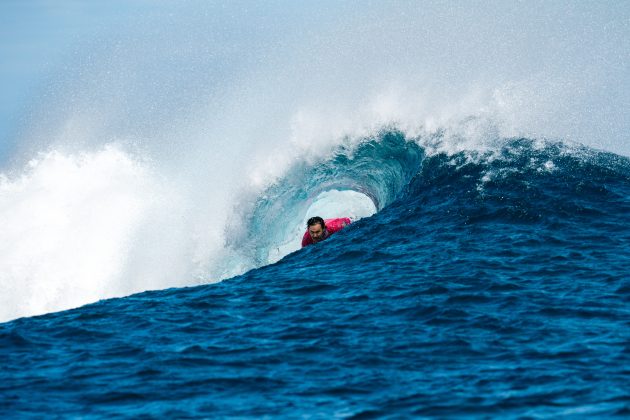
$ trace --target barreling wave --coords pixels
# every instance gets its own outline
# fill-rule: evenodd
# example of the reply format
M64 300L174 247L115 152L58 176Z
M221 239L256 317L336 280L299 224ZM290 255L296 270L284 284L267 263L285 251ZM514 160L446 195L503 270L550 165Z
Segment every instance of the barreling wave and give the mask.
M342 138L327 156L314 160L300 157L272 183L255 193L238 194L224 226L216 227L211 218L201 220L204 213L181 205L186 199L171 200L177 187L163 184L147 166L139 164L121 149L111 148L75 159L58 154L46 155L21 180L1 179L6 200L17 200L37 213L42 227L26 238L38 245L14 247L4 257L3 281L14 293L5 297L3 319L65 309L100 299L131 294L144 290L219 281L274 262L299 249L306 218L315 214L325 217L349 216L356 220L378 213L371 221L385 230L388 224L415 217L427 226L446 217L456 223L463 214L468 224L478 220L537 223L550 217L559 221L577 212L597 216L612 209L619 215L626 211L622 188L628 177L628 158L562 142L520 138L503 139L489 136L482 148L466 147L466 137L450 138L443 131L413 136L395 128L385 128L375 135L346 141ZM24 223L23 211L7 202L3 212L13 227ZM4 236L12 243L25 242L25 236L7 224ZM153 262L167 254L175 262L166 270L157 268ZM58 203L58 210L39 211L50 196ZM189 226L181 221L193 210L200 222ZM91 265L73 263L77 256L96 262ZM223 221L222 210L217 210L215 220ZM108 199L108 212L94 210L103 208ZM205 233L211 229L218 231L213 236ZM69 226L72 219L79 226Z
M445 139L442 131L429 135L410 138L397 129L383 129L377 136L364 138L353 146L339 146L330 157L314 162L301 161L292 166L286 174L245 205L241 206L227 231L225 244L242 258L250 259L254 268L276 261L298 248L309 208L324 193L331 190L352 191L367 196L374 206L374 213L392 207L403 208L396 217L408 217L417 208L422 208L424 215L433 214L440 218L466 215L466 224L481 220L533 223L551 217L567 217L577 212L596 215L602 212L581 201L602 199L599 205L623 202L623 192L616 191L616 181L623 189L630 172L630 159L611 153L598 151L581 145L542 139L514 138L495 138L482 150L444 151L443 143L453 140ZM381 217L375 216L374 223L379 224ZM328 218L336 214L321 214ZM353 219L361 218L349 213Z
M398 198L418 171L424 156L423 150L414 139L409 139L399 130L383 130L380 134L364 139L353 146L342 145L335 150L331 157L315 162L300 161L291 167L283 177L275 182L247 205L239 209L239 215L228 228L227 245L236 250L246 250L257 266L270 262L270 253L280 248L290 251L297 249L303 230L309 207L328 191L347 191L357 193L370 200L375 211L380 211ZM332 207L343 208L351 214L343 214L357 220L360 216L349 202L340 202ZM271 261L285 255L276 254ZM341 200L353 200L344 195ZM323 214L325 218L335 214Z
M252 235L230 245L237 251L252 246L262 265L271 248L289 232L282 230L286 214L299 213L326 188L350 188L372 199L380 211L345 228L330 239L220 283L189 288L161 290L101 302L74 310L0 324L0 360L5 361L0 379L11 384L11 397L0 409L24 415L48 411L70 415L84 414L86 397L91 398L90 414L115 415L124 410L135 414L192 416L269 415L281 417L316 413L375 416L399 414L405 417L457 415L482 412L495 416L590 414L604 416L627 416L627 333L630 250L630 159L561 143L519 138L498 140L493 151L424 154L422 144L433 139L408 139L393 130L359 143L354 150L339 148L334 156L311 165L297 166L258 196L244 225Z

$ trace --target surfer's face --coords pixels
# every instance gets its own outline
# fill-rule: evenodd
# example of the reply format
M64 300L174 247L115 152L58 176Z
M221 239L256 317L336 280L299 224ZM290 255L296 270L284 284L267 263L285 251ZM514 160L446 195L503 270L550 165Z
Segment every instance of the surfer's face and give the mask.
M324 233L325 231L321 224L317 223L317 224L310 226L309 226L308 230L310 235L313 242L318 242L324 239Z

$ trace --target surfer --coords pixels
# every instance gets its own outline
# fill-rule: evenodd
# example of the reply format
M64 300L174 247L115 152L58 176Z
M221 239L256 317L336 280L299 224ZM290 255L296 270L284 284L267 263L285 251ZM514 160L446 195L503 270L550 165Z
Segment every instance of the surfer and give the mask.
M307 225L307 229L302 239L302 247L323 241L333 234L342 229L351 223L350 218L341 218L327 219L325 220L318 216L308 218Z

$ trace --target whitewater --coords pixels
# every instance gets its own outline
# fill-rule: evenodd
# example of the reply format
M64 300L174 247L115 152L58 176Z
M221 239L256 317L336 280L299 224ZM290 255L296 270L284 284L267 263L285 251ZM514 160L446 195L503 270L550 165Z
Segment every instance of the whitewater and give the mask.
M259 417L505 416L509 417L626 416L629 410L628 382L630 215L629 68L630 8L622 2L603 5L560 2L446 4L393 2L254 5L188 2L145 11L114 30L103 28L96 38L78 41L32 102L0 165L0 361L3 365L0 413L16 417L56 414L64 416ZM323 243L299 249L307 218L352 217L352 224Z

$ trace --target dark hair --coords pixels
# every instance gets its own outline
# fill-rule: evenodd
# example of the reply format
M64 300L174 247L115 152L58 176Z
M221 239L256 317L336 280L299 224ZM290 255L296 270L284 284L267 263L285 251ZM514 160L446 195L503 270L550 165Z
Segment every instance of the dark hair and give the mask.
M322 229L326 229L326 226L324 221L321 217L317 216L313 217L311 217L307 222L307 229L311 226L318 224L322 225Z

